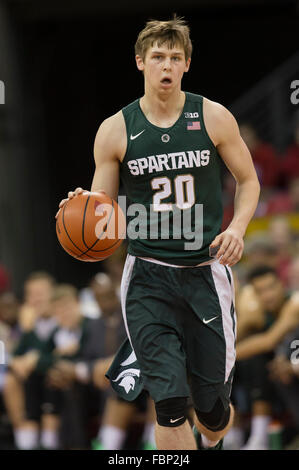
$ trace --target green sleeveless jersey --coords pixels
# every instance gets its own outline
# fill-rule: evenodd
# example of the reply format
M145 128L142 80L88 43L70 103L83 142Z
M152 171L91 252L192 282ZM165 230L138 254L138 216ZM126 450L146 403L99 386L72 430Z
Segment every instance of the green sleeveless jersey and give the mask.
M154 258L167 263L185 266L192 266L212 259L209 254L209 245L220 232L223 218L221 172L221 159L206 130L203 117L203 96L186 92L184 108L178 120L169 128L161 128L149 123L140 106L139 99L122 109L127 131L127 150L120 167L120 177L125 189L129 204L127 211L128 219L128 235L129 243L128 252L134 256Z

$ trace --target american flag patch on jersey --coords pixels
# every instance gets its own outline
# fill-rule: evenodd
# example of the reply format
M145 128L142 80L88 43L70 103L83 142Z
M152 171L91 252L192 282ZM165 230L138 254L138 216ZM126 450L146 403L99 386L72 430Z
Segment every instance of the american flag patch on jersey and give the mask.
M187 122L187 130L201 130L200 121L194 121L192 122Z

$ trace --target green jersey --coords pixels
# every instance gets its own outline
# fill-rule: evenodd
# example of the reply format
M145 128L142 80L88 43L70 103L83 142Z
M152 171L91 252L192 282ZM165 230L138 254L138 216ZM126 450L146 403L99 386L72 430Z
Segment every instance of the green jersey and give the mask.
M203 117L203 96L185 92L185 105L180 116L173 126L166 128L157 127L148 121L141 109L139 99L122 109L127 131L127 150L120 167L120 176L130 203L128 213L128 233L129 243L128 252L133 256L152 258L171 264L186 266L192 266L210 260L209 245L220 232L223 218L221 172L221 159L206 130Z

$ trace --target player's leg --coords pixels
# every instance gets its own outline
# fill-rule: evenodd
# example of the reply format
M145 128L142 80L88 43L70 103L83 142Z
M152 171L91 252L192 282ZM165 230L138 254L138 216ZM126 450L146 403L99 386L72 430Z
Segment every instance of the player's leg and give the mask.
M144 387L149 393L155 403L157 419L156 432L156 443L158 449L195 449L196 445L190 426L187 420L187 397L190 392L187 382L185 353L182 347L182 336L177 324L177 313L181 308L178 298L180 294L180 286L177 282L177 269L155 264L129 256L129 262L126 262L122 284L122 308L128 335L134 349L144 381Z
M190 379L190 385L195 413L195 424L198 430L202 435L202 442L205 447L214 447L225 435L233 424L234 411L230 401L230 396L235 360L235 326L236 320L235 316L232 277L231 271L216 262L211 265L197 268L186 272L184 285L185 297L189 299L190 313L184 320L184 325L188 371Z
M194 436L188 420L188 414L187 397L181 397L179 398L172 398L160 401L155 404L157 417L156 430L155 434L157 447L160 450L194 450L197 448Z
M158 450L196 450L197 448L196 442L191 428L189 422L185 420L185 423L179 426L173 428L169 428L156 424L156 431L155 436Z
M200 413L195 414L195 418L194 418L196 429L205 437L202 437L202 441L205 447L215 447L220 440L225 436L231 427L233 423L234 417L234 409L231 403L227 409L228 410L219 410L215 412L216 406L211 412L204 415ZM214 427L209 424L204 425L208 420L211 424L214 419L217 424Z

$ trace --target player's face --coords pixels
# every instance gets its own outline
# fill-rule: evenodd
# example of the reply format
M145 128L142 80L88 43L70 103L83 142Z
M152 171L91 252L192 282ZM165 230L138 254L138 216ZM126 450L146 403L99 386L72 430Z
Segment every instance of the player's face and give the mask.
M176 88L180 88L183 74L189 70L190 62L189 58L186 63L184 49L178 45L171 49L165 44L159 47L155 44L148 49L144 61L140 56L136 56L136 61L138 69L144 72L145 83L147 87L159 92L168 93Z
M259 298L264 309L271 312L276 312L280 308L282 300L284 297L284 290L282 284L279 279L275 276L273 274L269 273L254 279L252 283L254 287L256 293Z

